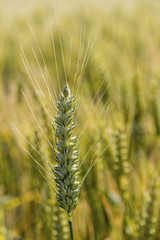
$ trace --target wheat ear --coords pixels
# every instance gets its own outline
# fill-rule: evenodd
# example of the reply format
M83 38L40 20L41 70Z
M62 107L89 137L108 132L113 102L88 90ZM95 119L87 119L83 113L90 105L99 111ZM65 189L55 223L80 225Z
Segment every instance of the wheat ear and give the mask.
M60 207L67 211L68 215L70 229L71 235L71 239L73 239L72 218L72 210L75 209L78 203L78 198L80 191L80 183L78 180L79 171L78 170L78 156L77 137L73 136L72 137L75 126L74 119L75 108L74 110L75 100L74 95L71 95L70 90L68 84L64 89L59 101L57 105L57 115L55 119L56 128L55 129L56 155L56 159L57 165L52 169L54 173L57 190L57 199L59 203Z

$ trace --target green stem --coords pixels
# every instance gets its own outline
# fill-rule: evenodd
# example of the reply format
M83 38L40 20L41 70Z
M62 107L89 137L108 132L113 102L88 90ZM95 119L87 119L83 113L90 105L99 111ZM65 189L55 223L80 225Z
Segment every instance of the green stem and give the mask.
M70 232L71 240L74 240L73 229L72 221L69 221Z

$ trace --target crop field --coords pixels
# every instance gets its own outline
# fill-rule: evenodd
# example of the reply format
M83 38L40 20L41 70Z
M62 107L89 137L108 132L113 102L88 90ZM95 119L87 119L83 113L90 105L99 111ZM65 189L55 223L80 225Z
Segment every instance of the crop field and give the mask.
M0 240L160 240L160 0L115 0L111 1L101 0L67 0L43 1L0 0Z

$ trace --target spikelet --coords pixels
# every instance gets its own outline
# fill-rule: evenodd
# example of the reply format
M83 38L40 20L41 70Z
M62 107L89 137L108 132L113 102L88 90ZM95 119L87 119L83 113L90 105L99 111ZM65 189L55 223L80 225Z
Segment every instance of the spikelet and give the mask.
M57 188L57 199L61 207L68 212L70 218L72 214L72 210L76 208L78 202L78 198L80 191L80 183L78 180L79 171L78 170L78 151L76 147L77 137L72 136L75 127L74 118L74 103L75 99L73 95L70 94L70 90L68 84L64 89L59 101L57 105L58 110L57 115L55 120L56 126L55 132L56 152L56 160L57 164L53 169L55 177L55 180Z
M39 225L38 227L39 231L38 236L39 234L38 239L43 239L52 240L53 224L53 204L52 195L49 188L49 187L47 183L46 185L41 191L41 198L42 204L41 202L37 208L37 218L39 218Z
M126 135L124 131L122 130L117 130L114 135L113 148L113 153L114 153L112 165L111 167L117 183L117 185L121 193L123 198L126 199L128 198L128 194L129 176L131 166L128 158L128 148L127 144Z
M68 240L69 238L69 233L68 224L65 213L63 209L59 207L59 205L56 200L56 203L54 204L53 213L53 235L55 240Z
M155 177L152 176L149 187L149 190L145 192L144 200L142 204L140 214L139 212L139 217L137 221L137 240L146 239L144 240L154 239L156 238L157 232L157 228L159 217L159 212L160 208L159 203L160 198L159 191L159 180Z

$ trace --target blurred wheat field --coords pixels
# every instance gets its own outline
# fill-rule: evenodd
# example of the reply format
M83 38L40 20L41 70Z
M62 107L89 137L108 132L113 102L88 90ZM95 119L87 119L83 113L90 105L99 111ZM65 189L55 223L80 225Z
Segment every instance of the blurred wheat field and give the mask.
M160 143L160 12L160 2L148 0L123 1L115 0L111 2L102 0L98 1L56 1L56 18L52 1L21 1L1 0L0 5L0 240L43 240L63 240L70 239L66 213L58 205L55 194L46 180L47 175L44 171L44 178L40 173L41 167L32 159L36 159L46 170L48 165L43 160L43 154L55 165L54 153L45 137L54 143L50 121L33 88L28 76L21 57L25 55L36 79L42 89L47 101L51 101L44 82L42 73L46 73L46 69L39 48L40 47L47 67L47 73L57 97L60 97L52 38L53 34L56 52L61 88L65 88L65 77L59 37L59 32L61 37L66 67L68 68L72 43L69 83L71 90L74 85L74 77L81 44L85 45L82 53L84 58L89 42L88 60L76 100L76 124L75 135L81 130L80 157L81 170L79 179L83 179L93 162L95 163L85 179L81 189L78 206L73 213L73 223L75 240L160 240L160 165L159 161ZM32 111L28 106L25 95L29 101ZM45 105L51 115L53 111ZM57 18L58 28L55 23Z

